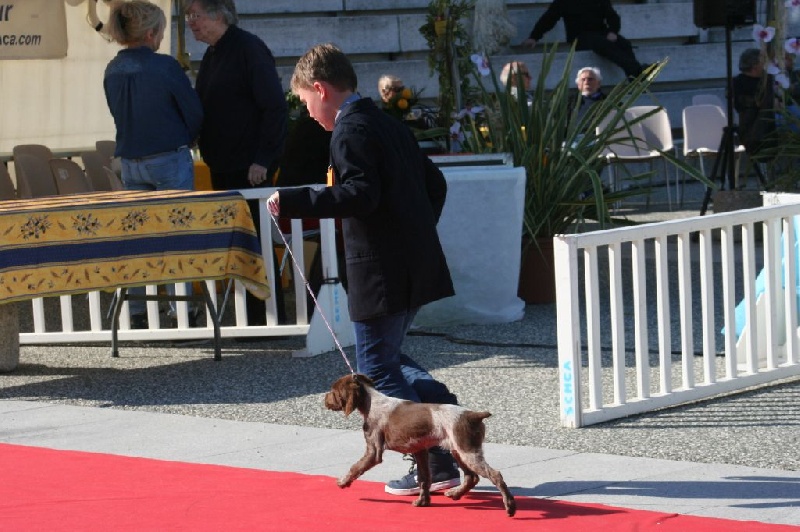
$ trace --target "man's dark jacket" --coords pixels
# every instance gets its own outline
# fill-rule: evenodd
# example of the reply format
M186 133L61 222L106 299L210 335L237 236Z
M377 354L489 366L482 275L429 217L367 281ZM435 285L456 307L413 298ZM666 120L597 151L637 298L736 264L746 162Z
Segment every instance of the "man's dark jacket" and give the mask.
M567 42L571 43L584 33L589 32L600 32L604 33L613 32L619 34L621 27L621 20L617 12L613 9L610 0L554 0L553 2L537 22L530 34L530 38L539 41L546 33L552 29L559 20L563 18Z
M350 318L356 322L409 310L455 294L436 228L446 198L446 184L443 174L421 151L409 128L377 107L371 99L363 98L346 106L339 116L332 133L330 153L335 184L322 190L303 188L280 190L280 211L282 216L296 217L341 218L345 249Z

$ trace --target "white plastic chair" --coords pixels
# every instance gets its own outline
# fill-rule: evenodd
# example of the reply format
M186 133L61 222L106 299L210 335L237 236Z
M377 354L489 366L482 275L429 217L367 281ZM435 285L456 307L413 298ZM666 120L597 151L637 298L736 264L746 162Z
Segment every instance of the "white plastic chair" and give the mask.
M652 173L655 169L654 163L658 158L662 160L667 190L668 205L671 210L671 186L669 172L669 166L661 154L665 152L675 152L669 119L665 110L656 106L635 106L626 110L624 115L629 127L620 131L606 148L604 155L610 167L611 190L617 190L617 178L614 164L635 163L645 162L649 163L651 173L650 184L652 188ZM637 118L654 111L652 115L634 122ZM650 197L648 194L647 205L649 206Z
M721 108L724 114L725 104L719 96L712 94L697 94L692 97L692 105L703 105L707 104L711 105L715 105Z
M689 106L683 109L682 117L684 134L683 153L685 159L698 158L701 173L706 176L704 161L704 156L717 156L722 139L724 130L727 125L727 119L724 112L719 106L712 104L702 104ZM735 171L737 176L741 154L746 153L743 145L734 145L735 161ZM679 204L683 204L683 187L682 180L679 180L678 189Z

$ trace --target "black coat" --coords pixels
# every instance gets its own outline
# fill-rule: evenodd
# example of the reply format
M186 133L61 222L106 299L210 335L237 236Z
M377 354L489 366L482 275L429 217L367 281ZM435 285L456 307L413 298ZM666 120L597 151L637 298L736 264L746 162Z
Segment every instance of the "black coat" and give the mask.
M739 134L741 142L749 154L756 154L761 149L765 147L765 140L775 129L775 114L774 77L768 74L766 78L752 77L740 72L732 81L734 107L739 115Z
M345 250L350 315L352 320L361 321L409 310L454 294L449 272L436 229L446 196L446 184L443 174L421 151L411 131L402 123L379 109L371 99L363 98L348 105L339 116L332 133L330 153L335 185L318 191L308 188L280 190L280 210L282 216L296 217L341 218Z
M610 0L554 0L537 22L531 32L530 37L538 41L563 17L567 42L571 42L577 39L585 32L600 32L604 33L613 32L619 34L621 27L621 21L617 12L613 9Z
M236 26L230 26L216 44L208 47L201 62L196 81L196 88L203 105L204 119L198 143L203 158L213 172L231 172L247 170L254 162L266 168L274 167L286 141L288 112L283 90L272 53L260 38ZM244 185L235 182L229 189Z

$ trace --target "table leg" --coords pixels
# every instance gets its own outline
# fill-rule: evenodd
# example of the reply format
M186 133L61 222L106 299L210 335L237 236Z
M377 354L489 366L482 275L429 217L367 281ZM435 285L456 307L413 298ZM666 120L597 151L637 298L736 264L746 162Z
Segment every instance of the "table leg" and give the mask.
M220 317L217 313L212 300L208 291L207 282L201 282L203 296L211 318L214 330L214 360L217 361L221 360L221 351L220 342L221 338L220 323Z
M127 288L120 288L114 301L111 324L112 340L112 357L119 357L118 344L118 336L119 316L121 312L122 304L127 295Z
M118 342L118 336L119 318L123 302L132 298L140 300L146 300L167 301L171 300L198 301L204 301L212 321L214 332L214 360L218 361L221 360L221 340L220 317L217 313L205 282L201 282L202 292L202 297L196 295L190 296L156 296L140 295L130 296L127 292L127 288L121 288L115 299L113 307L111 326L112 338L112 357L119 357Z
M20 348L19 343L19 317L18 303L14 302L0 305L0 334L3 339L2 345L0 345L0 372L10 372L17 368L19 361Z

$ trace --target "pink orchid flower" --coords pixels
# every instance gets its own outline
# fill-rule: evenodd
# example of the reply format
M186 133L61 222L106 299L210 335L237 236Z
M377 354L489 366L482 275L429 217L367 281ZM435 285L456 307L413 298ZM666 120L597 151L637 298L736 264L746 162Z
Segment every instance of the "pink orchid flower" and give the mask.
M753 24L753 37L756 42L767 43L771 42L774 37L776 31L774 27L769 26L765 27L759 24Z
M800 6L800 0L786 0L785 5L785 7L790 8L796 7Z

